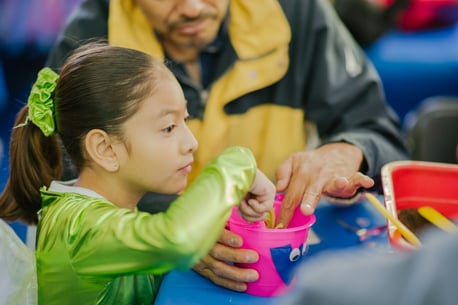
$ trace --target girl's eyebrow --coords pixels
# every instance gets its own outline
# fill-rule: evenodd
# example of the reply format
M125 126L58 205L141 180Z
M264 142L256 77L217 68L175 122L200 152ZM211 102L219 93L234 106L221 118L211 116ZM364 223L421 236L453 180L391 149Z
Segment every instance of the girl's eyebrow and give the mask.
M175 115L175 114L179 114L181 111L181 109L173 108L166 108L164 109L163 109L158 113L156 117L158 118L163 117L170 114ZM187 116L188 114L188 112L186 107L187 105L187 100L185 100L185 112Z
M175 114L179 112L178 110L174 109L173 109L167 108L169 109L165 109L161 110L157 116L160 117L161 117L171 114Z
M182 111L181 109L167 108L166 108L159 111L160 112L155 115L154 114L154 119L159 119L167 116L168 115L178 116L179 115L183 112ZM188 113L186 110L185 115L189 114Z

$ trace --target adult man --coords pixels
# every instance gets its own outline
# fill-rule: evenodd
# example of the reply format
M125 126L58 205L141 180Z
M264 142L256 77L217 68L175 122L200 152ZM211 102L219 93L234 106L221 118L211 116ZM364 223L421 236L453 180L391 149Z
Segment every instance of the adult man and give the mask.
M70 51L86 39L106 37L111 44L139 49L169 62L169 67L177 77L185 93L191 118L189 125L199 142L199 150L195 156L194 174L214 155L225 147L236 144L249 147L255 154L259 167L273 180L277 179L277 190L287 190L280 220L284 225L288 223L293 209L301 202L303 212L312 213L322 193L335 197L352 197L358 189L371 187L383 164L389 161L406 158L396 119L385 103L377 74L340 22L327 1L315 0L254 1L244 0L86 0L71 19L50 55L47 65L57 69ZM240 238L225 231L211 253L194 269L221 286L242 291L246 289L246 281L255 281L258 275L254 270L242 270L224 262L229 261L245 262L258 259L255 252L237 249L241 244ZM320 137L320 147L305 151L318 136L310 131L317 130Z

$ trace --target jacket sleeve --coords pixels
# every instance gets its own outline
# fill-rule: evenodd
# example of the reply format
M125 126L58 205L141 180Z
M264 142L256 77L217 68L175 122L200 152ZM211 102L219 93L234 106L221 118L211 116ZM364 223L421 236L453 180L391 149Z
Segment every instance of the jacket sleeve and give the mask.
M63 29L59 34L48 56L45 66L49 67L56 71L58 71L72 51L90 40L98 40L107 41L107 25L109 5L109 0L83 0L74 10L69 16Z
M431 304L452 305L456 304L458 295L456 284L458 276L458 265L455 260L458 255L458 235L435 231L430 231L423 238L423 247L415 252L388 253L380 249L365 250L361 249L343 250L339 252L320 255L307 261L296 270L298 275L295 288L287 297L274 304L289 305L309 304L320 305L363 305L367 304L376 305L396 304L411 305L426 305Z
M328 1L311 0L306 2L296 1L297 5L302 7L302 11L289 7L289 19L301 26L292 26L293 34L293 44L302 46L302 51L298 54L292 53L296 62L300 62L306 74L304 80L304 107L307 120L315 123L323 144L334 142L346 142L354 144L362 150L367 164L365 171L369 176L374 177L378 176L383 165L390 161L408 158L400 130L399 119L386 102L383 91L381 81L375 69L363 51L351 36ZM284 7L288 7L288 1L284 1ZM297 14L302 14L301 19Z
M69 219L72 223L67 225L69 235L67 248L72 264L79 274L90 275L113 275L145 272L146 273L163 273L175 269L188 269L209 251L216 241L225 225L233 206L238 205L248 192L256 174L256 165L254 157L248 149L233 146L211 161L195 181L164 213L151 214L143 212L133 212L126 209L111 208L105 204L82 212L85 215L72 215Z

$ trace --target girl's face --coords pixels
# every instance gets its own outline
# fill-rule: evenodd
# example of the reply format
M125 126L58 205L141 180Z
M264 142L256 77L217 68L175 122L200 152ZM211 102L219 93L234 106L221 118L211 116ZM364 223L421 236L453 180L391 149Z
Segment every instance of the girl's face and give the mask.
M193 161L193 154L199 145L185 122L188 116L185 99L181 88L177 81L170 76L159 81L152 96L141 102L139 110L123 125L124 135L124 142L116 144L120 163L119 174L125 185L133 192L145 192L178 193L186 187L188 174L190 173Z

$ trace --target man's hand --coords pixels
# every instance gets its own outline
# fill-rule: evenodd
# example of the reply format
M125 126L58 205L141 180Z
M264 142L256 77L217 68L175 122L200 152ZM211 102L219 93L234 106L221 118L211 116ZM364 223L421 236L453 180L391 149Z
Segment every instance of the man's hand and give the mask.
M354 196L359 188L369 188L374 185L374 181L369 177L359 172L363 159L362 151L357 147L351 144L345 143L331 143L320 147L311 151L294 153L283 163L279 167L276 172L277 178L277 192L285 191L285 195L279 217L278 222L287 227L297 206L300 204L302 212L307 215L313 213L322 194L324 194L334 197L348 198Z
M252 282L257 280L259 276L256 270L252 269L240 268L231 264L233 263L254 263L259 259L258 255L255 251L246 249L240 249L243 242L241 237L227 230L223 230L218 242L217 242L208 255L201 259L193 268L194 271L207 278L215 284L235 291L244 292L247 288L246 282Z

